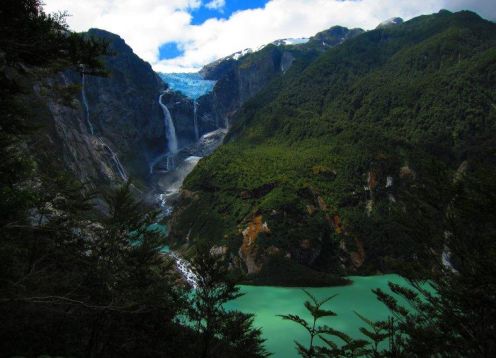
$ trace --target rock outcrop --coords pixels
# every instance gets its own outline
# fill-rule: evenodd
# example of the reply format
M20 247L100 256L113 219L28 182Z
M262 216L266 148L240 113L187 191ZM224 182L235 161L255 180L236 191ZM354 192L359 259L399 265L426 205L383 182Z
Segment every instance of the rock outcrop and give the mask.
M285 40L276 41L263 47L257 51L245 50L214 62L203 67L200 72L205 79L218 81L212 93L199 98L199 113L205 125L209 124L216 127L228 127L233 116L241 106L260 92L273 80L278 76L285 74L297 60L304 57L306 62L310 58L315 58L322 52L362 33L363 29L348 29L340 26L336 26L318 33L306 42L293 44Z

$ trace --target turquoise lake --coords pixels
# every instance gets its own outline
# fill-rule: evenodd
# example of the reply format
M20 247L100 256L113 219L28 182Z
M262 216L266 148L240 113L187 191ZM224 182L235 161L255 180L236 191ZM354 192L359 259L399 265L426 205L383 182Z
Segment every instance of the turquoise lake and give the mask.
M246 313L255 313L255 326L262 328L266 349L276 357L297 357L294 340L298 341L306 346L309 340L307 332L295 323L283 320L275 315L282 314L296 314L305 319L309 320L310 316L303 305L308 296L299 288L289 288L265 286L241 286L241 290L245 295L225 305L227 309L236 309ZM388 281L408 285L407 281L398 275L383 275L362 277L354 276L348 277L353 281L353 285L337 287L311 288L306 289L319 299L338 294L323 307L338 313L336 317L322 319L320 323L325 324L342 331L355 338L366 338L359 332L359 328L366 325L354 314L354 310L372 320L381 320L388 317L389 312L385 306L377 300L371 289L380 288L389 293Z
M295 346L294 340L298 340L302 345L308 346L309 339L307 331L295 323L283 320L276 315L285 314L296 314L309 321L311 317L303 304L308 298L301 288L290 287L252 286L241 285L241 292L245 294L237 299L226 304L225 308L229 310L237 310L247 313L255 314L254 326L262 329L263 336L266 340L264 347L276 357L287 358L298 357ZM410 286L407 280L397 275L362 276L348 276L353 283L347 286L312 288L304 288L319 299L338 294L322 307L336 312L337 316L323 319L319 322L341 331L355 338L366 339L359 331L359 328L367 325L355 315L354 311L369 319L374 321L386 319L389 315L388 309L373 294L372 289L379 288L386 292L390 293L388 282ZM162 225L156 225L150 229L167 231ZM161 251L165 253L170 252L167 246Z

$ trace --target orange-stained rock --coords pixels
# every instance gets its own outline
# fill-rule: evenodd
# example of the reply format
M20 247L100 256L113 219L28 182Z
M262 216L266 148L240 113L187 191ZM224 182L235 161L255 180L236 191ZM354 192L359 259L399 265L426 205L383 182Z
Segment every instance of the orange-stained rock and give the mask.
M257 215L259 216L254 217L252 221L248 223L248 225L242 232L243 238L243 242L239 250L239 254L245 263L248 271L248 273L255 273L260 272L262 267L261 263L257 262L257 255L256 240L259 233L269 233L270 231L266 222L263 222L261 215Z
M377 187L377 175L375 172L371 171L369 171L367 180L368 188L371 192L372 191Z
M400 172L399 174L400 178L410 178L414 179L415 177L415 172L408 166L406 165L400 168Z
M308 215L313 216L317 210L317 208L315 206L311 205L307 205L306 208Z
M340 217L338 214L336 214L332 216L332 221L334 228L334 229L337 234L341 234L343 231L343 229Z
M363 243L359 240L355 238L354 241L357 248L357 251L351 252L350 254L350 258L352 263L355 268L360 268L363 264L365 260L365 251L363 245Z

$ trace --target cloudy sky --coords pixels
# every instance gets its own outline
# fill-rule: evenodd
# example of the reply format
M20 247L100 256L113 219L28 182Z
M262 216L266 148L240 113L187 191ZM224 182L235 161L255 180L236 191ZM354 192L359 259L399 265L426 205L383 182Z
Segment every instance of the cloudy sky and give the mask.
M46 12L66 11L71 15L67 20L73 30L84 31L92 27L104 29L120 35L134 50L139 56L151 63L155 70L165 72L188 72L197 70L203 65L217 59L246 48L254 48L280 38L299 37L309 37L317 32L335 25L371 29L387 18L399 16L406 20L418 15L436 12L442 9L456 10L467 9L475 11L487 19L496 20L496 0L490 0L81 0L44 0Z

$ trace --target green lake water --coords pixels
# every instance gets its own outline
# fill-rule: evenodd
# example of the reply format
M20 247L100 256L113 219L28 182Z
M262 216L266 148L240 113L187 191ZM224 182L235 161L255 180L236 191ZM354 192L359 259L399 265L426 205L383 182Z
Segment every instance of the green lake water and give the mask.
M255 326L262 328L266 348L275 357L288 358L297 356L294 340L298 340L302 344L307 345L309 340L307 332L295 323L283 320L275 315L282 314L296 314L309 321L310 317L303 304L307 297L301 288L289 288L265 286L241 286L241 290L245 295L227 304L225 308L239 310L243 312L255 314ZM408 285L406 280L397 275L384 275L361 277L356 276L348 277L353 281L353 285L337 287L307 288L313 295L320 299L336 294L339 294L323 307L337 312L337 317L323 318L320 322L342 331L355 338L365 338L358 329L366 325L352 312L355 311L372 320L381 320L388 317L389 312L385 306L377 300L371 289L380 288L389 293L387 281Z
M277 314L296 314L308 321L312 318L304 307L304 303L308 298L301 288L288 287L252 286L241 285L241 292L245 294L237 299L228 303L224 307L229 310L237 310L247 313L255 314L255 326L262 328L263 336L266 340L265 345L267 350L272 353L274 357L288 358L297 357L294 340L298 341L306 346L309 340L307 332L295 323L281 319ZM377 276L353 276L347 277L354 282L347 286L315 288L305 288L313 295L321 299L337 294L333 299L323 306L337 313L337 317L324 318L320 320L320 324L325 324L344 332L354 338L367 339L359 331L360 327L367 325L355 315L354 311L374 321L386 319L389 315L389 311L376 297L371 290L379 287L386 292L390 292L388 282L409 286L408 282L399 275L379 275ZM169 249L166 245L161 252L169 253ZM163 229L161 226L153 229Z

